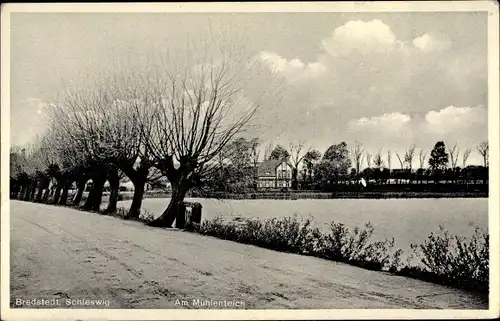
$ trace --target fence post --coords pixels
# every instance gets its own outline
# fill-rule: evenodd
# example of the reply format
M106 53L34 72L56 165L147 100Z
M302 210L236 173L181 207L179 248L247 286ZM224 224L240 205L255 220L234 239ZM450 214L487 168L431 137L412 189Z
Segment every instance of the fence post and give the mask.
M186 218L185 220L186 211L186 207L184 203L182 202L178 204L178 207L176 220L175 227L179 229L183 229L185 226Z

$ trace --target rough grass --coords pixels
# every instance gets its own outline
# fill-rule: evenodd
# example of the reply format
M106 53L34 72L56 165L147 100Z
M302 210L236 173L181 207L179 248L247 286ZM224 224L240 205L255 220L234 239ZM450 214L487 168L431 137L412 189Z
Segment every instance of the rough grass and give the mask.
M394 249L394 239L386 239L382 241L371 241L374 229L372 224L368 223L362 228L349 229L344 224L332 222L327 233L321 231L317 228L313 228L309 219L299 221L296 217L274 218L262 221L251 219L246 219L238 222L232 221L224 221L221 216L194 226L194 231L202 234L279 251L313 256L335 261L342 262L372 270L385 271L396 274L447 285L484 294L488 294L489 266L489 251L488 234L477 227L471 239L450 235L441 225L438 234L432 233L423 244L413 245L410 258L417 256L422 264L418 266L410 264L411 258L405 263L401 259L403 253L402 249Z
M156 218L155 217L154 213L152 213L144 209L141 209L140 213L138 218L134 219L135 220L142 222L146 224L154 220ZM98 213L105 215L116 217L123 219L127 219L126 218L128 211L128 209L121 207L120 207L114 212L106 212L105 210Z

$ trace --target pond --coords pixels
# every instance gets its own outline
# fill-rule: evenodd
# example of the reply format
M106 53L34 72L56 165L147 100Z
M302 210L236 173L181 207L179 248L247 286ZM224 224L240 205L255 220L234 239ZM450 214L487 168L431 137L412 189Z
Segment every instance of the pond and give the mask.
M379 240L393 237L397 247L409 252L410 243L422 243L433 232L437 232L440 224L444 226L446 230L455 235L470 237L476 226L488 230L488 198L392 199L310 199L288 200L223 200L190 198L185 200L199 202L203 205L202 219L210 219L220 216L226 219L231 220L238 217L243 218L264 219L276 217L285 217L295 215L299 218L311 218L314 226L326 231L332 221L342 223L351 228L361 227L368 222L372 222L374 230L373 240ZM168 204L169 199L144 199L143 208L157 216L161 214ZM131 201L123 201L117 205L129 208Z

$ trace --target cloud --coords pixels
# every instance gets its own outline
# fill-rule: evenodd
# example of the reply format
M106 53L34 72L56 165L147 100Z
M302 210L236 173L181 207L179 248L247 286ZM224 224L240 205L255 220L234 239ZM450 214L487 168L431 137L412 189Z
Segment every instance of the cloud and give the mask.
M400 45L390 27L380 20L376 19L369 21L355 20L349 21L335 29L332 33L330 37L322 41L322 46L330 55L335 56L346 54L354 50L358 51L375 52L385 52L399 47Z
M437 111L430 111L425 115L425 119L427 130L434 133L439 133L446 134L453 131L473 130L477 130L481 131L481 129L487 128L487 112L486 108L480 106L476 107L461 107L449 106Z
M452 44L450 40L442 36L441 37L432 35L428 34L430 33L426 33L421 36L414 39L412 42L415 47L426 53L435 52L442 52L450 48Z
M314 62L306 64L299 59L296 58L291 60L287 60L278 54L273 52L263 51L259 53L259 57L260 61L266 65L270 69L274 72L279 73L291 80L297 80L307 78L311 78L318 77L326 71L326 67L319 62Z
M447 146L457 144L463 150L470 147L474 152L476 145L487 138L487 110L482 106L471 107L467 106L460 107L448 106L437 110L432 110L425 113L408 114L396 112L370 117L362 117L348 121L347 132L351 141L362 141L368 151L375 152L382 148L390 149L394 152L403 152L408 146L415 144L418 149L430 150L438 140L444 141ZM473 153L471 157L471 163L480 164L481 158Z
M444 136L473 144L487 137L487 130L470 131L470 126L452 122L438 126L427 122L424 117L435 117L434 113L447 113L445 106L475 106L487 104L487 66L486 55L476 46L463 46L459 38L453 39L434 30L426 30L416 35L398 38L389 25L381 20L351 20L335 28L328 37L318 40L320 50L315 63L306 64L299 58L287 60L278 53L262 52L260 58L265 60L267 66L287 76L289 86L285 89L281 104L271 110L265 110L261 118L268 128L266 140L280 134L307 138L327 146L338 140L353 141L349 135L354 134L362 136L368 131L368 139L384 139L384 145L406 146L409 141L421 141L423 145L431 144ZM487 125L486 114L466 114L477 123ZM305 77L308 72L317 76ZM463 137L466 131L470 138ZM472 107L454 107L459 108L476 108ZM319 72L314 73L316 66ZM308 81L295 81L299 79Z
M378 116L368 118L364 117L358 119L350 122L348 126L350 129L363 131L366 130L380 130L386 132L393 132L397 130L400 130L410 121L411 117L407 115L397 112L389 113Z

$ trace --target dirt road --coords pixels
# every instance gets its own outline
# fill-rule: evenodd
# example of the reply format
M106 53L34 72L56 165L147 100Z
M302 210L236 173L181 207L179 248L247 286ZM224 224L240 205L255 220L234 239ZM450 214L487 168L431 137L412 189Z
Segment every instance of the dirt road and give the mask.
M11 306L28 306L25 300L56 299L42 304L49 307L124 308L216 308L223 303L229 306L244 308L451 308L486 309L487 304L474 295L446 287L310 257L282 253L180 231L154 228L138 223L60 207L13 201L11 207Z

